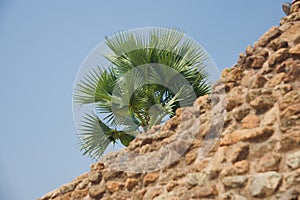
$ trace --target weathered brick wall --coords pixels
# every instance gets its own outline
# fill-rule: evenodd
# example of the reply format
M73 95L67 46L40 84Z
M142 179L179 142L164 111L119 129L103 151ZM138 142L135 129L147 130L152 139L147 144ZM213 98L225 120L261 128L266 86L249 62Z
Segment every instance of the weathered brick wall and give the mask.
M90 171L78 177L71 182L43 196L41 200L56 199L83 199L87 200L100 199L154 199L158 200L197 199L234 199L238 200L255 199L281 199L285 200L300 199L300 8L300 1L292 7L292 13L281 20L279 27L273 27L268 31L252 46L247 47L245 54L241 54L237 64L230 69L224 69L221 79L225 86L226 103L225 107L227 112L220 137L216 136L203 140L212 128L212 119L217 118L212 112L212 100L217 104L220 99L207 96L201 97L195 102L193 107L178 109L175 116L162 127L157 126L144 136L133 141L128 148L124 149L119 152L108 155L92 166ZM177 153L169 155L170 165L156 167L165 162L164 158L156 159L165 147L173 149ZM125 156L132 155L148 158L143 162L133 162L129 158L127 168L117 167ZM177 137L192 130L194 134L193 140L181 140L176 142ZM215 146L204 156L200 156L209 141Z

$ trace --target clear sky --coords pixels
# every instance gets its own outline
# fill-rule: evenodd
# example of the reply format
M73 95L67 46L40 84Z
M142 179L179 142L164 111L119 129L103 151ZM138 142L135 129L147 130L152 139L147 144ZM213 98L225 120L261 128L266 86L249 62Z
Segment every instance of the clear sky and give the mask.
M153 0L149 1L133 0L124 1L120 0L101 1L91 0L86 1L62 0L0 0L0 101L0 120L1 128L0 151L0 200L26 200L35 199L69 181L88 170L90 165L95 161L81 156L72 115L72 89L77 70L89 52L106 37L117 31L143 27L179 27L196 40L205 48L214 60L220 71L226 67L231 67L237 60L239 53L256 40L273 25L278 25L280 18L284 16L280 6L283 1L239 0L216 0L212 1L194 0Z

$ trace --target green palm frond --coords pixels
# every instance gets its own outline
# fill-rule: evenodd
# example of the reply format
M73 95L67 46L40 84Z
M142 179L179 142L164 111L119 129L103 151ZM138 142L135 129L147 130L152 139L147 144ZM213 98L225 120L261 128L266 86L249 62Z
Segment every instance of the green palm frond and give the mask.
M79 80L81 81L75 86L74 93L73 97L76 104L88 104L97 102L102 101L100 102L111 101L111 95L114 89L114 85L117 78L117 76L116 72L113 68L103 69L98 66L95 70L94 67L84 78L83 80Z
M110 143L112 142L115 144L119 139L123 145L128 146L129 142L135 138L136 132L132 131L130 133L132 134L125 133L124 131L120 131L113 129L110 128L103 123L98 117L94 115L86 114L81 125L81 127L79 130L79 134L81 141L81 150L83 153L83 155L87 155L93 158L97 158L102 155L105 150Z
M82 129L80 135L82 139L82 149L84 153L94 157L100 156L107 147L109 143L120 141L123 145L127 146L132 139L142 130L146 131L154 125L162 123L163 120L173 116L177 108L192 105L196 97L204 95L210 92L211 85L208 81L208 74L204 63L207 58L203 49L192 39L185 37L185 33L177 29L155 29L147 35L128 32L122 32L110 38L106 37L105 41L112 53L103 56L112 64L106 69L98 67L90 71L76 86L74 92L74 103L79 104L92 104L93 108L94 114L87 114L84 119Z
M87 153L90 157L95 158L101 156L109 144L109 143L114 142L113 138L109 137L109 132L112 130L107 126L96 116L88 114L86 114L81 125L81 127L79 130L79 134L81 141L81 150L85 156Z
M159 30L152 31L149 37L147 37L126 32L120 33L116 36L112 38L106 38L107 45L112 49L115 54L113 55L106 55L107 59L116 65L120 71L121 74L127 73L134 68L145 64L154 63L168 66L180 73L194 86L196 93L200 93L196 90L203 89L203 87L197 87L200 82L207 82L207 74L204 69L205 69L204 61L207 59L206 55L201 47L191 39L183 37L184 33L176 29L157 29ZM167 73L164 73L165 78L167 78Z
M172 51L177 48L184 37L184 32L183 32L176 28L169 28L167 29L163 28L161 29L157 29L153 30L150 34L150 44L149 46L155 50L163 50Z

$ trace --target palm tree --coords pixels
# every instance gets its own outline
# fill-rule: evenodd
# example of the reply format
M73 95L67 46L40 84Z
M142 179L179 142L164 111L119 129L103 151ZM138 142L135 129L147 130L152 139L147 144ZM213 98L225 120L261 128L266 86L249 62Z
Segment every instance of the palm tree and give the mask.
M76 104L93 104L94 108L94 113L86 114L79 132L83 154L87 154L94 158L101 156L104 151L111 142L115 144L118 140L126 146L140 133L145 132L150 129L153 125L162 123L173 116L176 109L180 107L192 105L196 97L204 95L210 92L210 84L207 82L208 74L205 70L204 60L206 59L206 55L202 49L196 42L189 38L187 38L183 32L176 29L162 29L156 29L151 32L147 36L128 32L123 32L105 40L106 44L112 52L103 56L111 63L107 68L100 67L94 68L75 86L73 99Z

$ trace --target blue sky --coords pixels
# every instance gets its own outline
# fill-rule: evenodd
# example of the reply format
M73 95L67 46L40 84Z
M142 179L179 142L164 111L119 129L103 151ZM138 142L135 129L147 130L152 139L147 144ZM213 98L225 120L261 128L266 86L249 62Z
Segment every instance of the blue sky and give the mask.
M171 0L162 1L158 0L147 1L133 0L128 1L114 0L107 1L41 0L19 0L0 0L0 89L1 93L0 106L1 139L0 144L0 200L26 200L35 199L69 181L88 170L90 166L94 161L82 156L79 150L72 113L72 89L77 70L90 51L106 37L117 31L143 27L179 27L196 40L205 48L214 60L220 71L226 67L231 67L237 60L239 53L255 41L267 30L274 25L278 25L279 20L284 15L281 9L281 1L257 1L219 0L211 1L189 0L185 1Z

